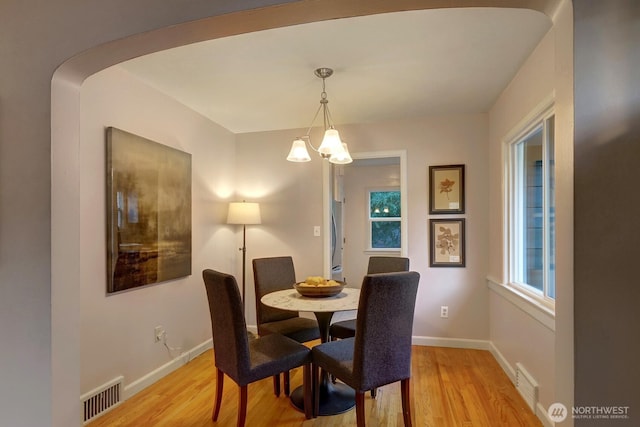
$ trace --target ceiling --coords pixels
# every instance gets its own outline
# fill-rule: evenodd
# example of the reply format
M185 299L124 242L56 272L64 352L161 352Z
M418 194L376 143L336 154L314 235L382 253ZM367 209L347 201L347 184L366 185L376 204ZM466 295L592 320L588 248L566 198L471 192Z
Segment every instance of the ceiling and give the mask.
M319 105L322 81L313 74L316 67L334 68L334 74L325 81L332 119L335 124L364 123L443 114L486 112L551 26L551 21L541 13L523 9L489 8L464 8L412 11L333 20L269 30L212 40L151 54L118 65L155 88L235 133L301 128L308 128ZM321 117L313 124L321 125Z

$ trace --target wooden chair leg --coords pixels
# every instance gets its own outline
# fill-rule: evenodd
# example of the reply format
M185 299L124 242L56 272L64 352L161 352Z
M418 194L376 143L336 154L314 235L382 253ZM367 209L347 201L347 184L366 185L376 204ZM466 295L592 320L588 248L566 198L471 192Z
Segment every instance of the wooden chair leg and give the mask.
M404 423L404 427L411 427L412 425L411 411L410 396L410 379L408 378L401 381L401 388L402 404Z
M285 371L283 374L284 379L283 380L284 386L284 390L285 396L289 396L290 394L290 371Z
M311 373L312 378L313 400L313 418L317 417L319 412L319 377L320 369L316 364L312 364L312 375Z
M213 412L212 415L212 420L216 422L220 411L221 402L223 393L224 377L224 373L219 369L217 369L216 386L216 394Z
M277 374L273 376L273 379L274 393L276 397L279 397L280 393L280 376L281 375Z
M246 385L240 387L240 398L238 410L238 414L237 427L244 427L246 422L247 402L247 394L248 386Z
M356 407L356 415L357 427L365 427L366 422L365 421L365 393L360 391L356 391L355 397Z
M308 364L303 365L303 388L304 410L306 419L311 419L314 413L312 399L313 394L312 390L312 386L311 369L310 363L306 363Z

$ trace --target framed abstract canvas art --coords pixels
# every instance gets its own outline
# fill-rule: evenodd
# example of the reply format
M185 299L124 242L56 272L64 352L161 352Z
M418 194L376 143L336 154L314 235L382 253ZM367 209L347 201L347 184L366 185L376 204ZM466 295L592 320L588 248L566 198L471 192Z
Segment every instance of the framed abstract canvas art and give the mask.
M110 126L106 131L107 233L107 292L112 293L187 276L191 274L191 155L187 153Z

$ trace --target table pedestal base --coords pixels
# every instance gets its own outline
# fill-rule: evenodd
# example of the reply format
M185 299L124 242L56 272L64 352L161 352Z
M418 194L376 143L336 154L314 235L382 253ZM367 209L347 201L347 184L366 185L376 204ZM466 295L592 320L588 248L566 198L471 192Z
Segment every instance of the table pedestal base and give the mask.
M350 410L355 406L355 391L351 388L344 384L340 383L334 384L330 382L319 386L319 413L316 415L324 416L340 414ZM291 403L299 410L304 412L303 388L298 386L291 394Z

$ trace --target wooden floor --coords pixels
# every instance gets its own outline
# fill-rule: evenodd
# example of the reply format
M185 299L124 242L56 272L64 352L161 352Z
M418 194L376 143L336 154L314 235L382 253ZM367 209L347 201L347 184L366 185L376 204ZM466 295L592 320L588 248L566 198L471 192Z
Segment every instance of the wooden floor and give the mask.
M477 350L414 346L412 362L412 407L414 426L453 427L486 426L543 426L525 403L491 354L487 351ZM191 427L236 426L238 387L230 379L226 379L222 407L218 421L215 425L211 420L215 383L215 371L213 363L213 352L210 350L125 402L121 405L88 425L90 427L141 426ZM306 420L303 414L294 409L286 396L275 397L271 378L249 385L248 410L246 426L310 427L355 426L355 410L339 415ZM367 426L403 426L399 383L379 388L376 400L366 397ZM302 370L298 369L291 373L292 389L301 384Z

